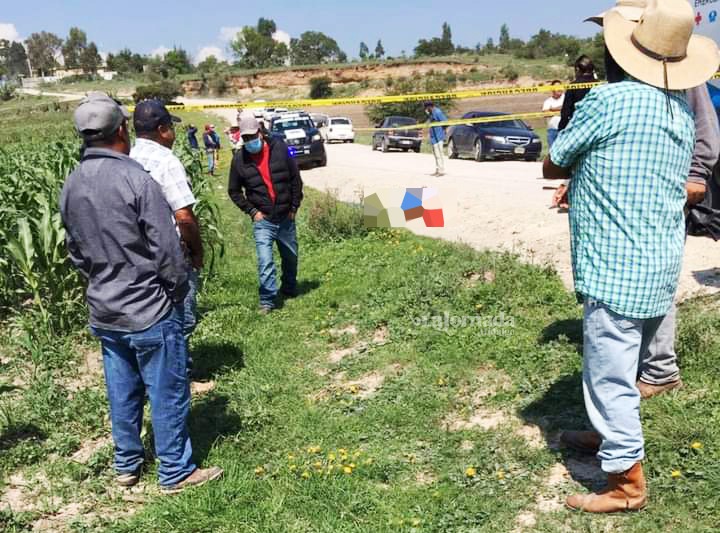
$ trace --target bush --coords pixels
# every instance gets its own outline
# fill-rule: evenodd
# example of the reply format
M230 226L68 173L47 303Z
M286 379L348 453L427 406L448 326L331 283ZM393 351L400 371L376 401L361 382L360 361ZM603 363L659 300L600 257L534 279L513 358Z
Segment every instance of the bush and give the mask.
M218 96L223 96L227 92L229 88L227 76L223 75L214 75L208 82L208 86L213 93Z
M446 92L455 88L457 80L448 80L444 74L437 74L433 76L420 76L416 79L397 79L391 88L385 90L388 96L424 93L439 93ZM423 122L427 119L422 102L402 102L398 103L371 105L367 107L365 112L373 124L378 124L387 116L406 116L416 118L419 122ZM455 101L449 100L437 102L447 116L456 106Z
M507 64L509 65L504 66L500 71L501 76L508 80L512 82L516 81L519 77L519 73L516 67L511 64Z
M316 197L311 197L308 213L308 228L309 232L308 239L316 241L338 241L367 234L367 229L365 228L362 209L357 206L352 206L341 202L332 192L326 192Z
M166 81L150 85L140 86L137 87L133 97L136 103L146 99L158 99L167 104L173 103L176 98L182 94L182 89L179 83Z
M0 87L0 101L7 101L11 100L16 97L16 89L14 85L7 83Z
M329 77L326 76L322 77L312 78L310 81L311 90L310 88L310 98L317 99L328 98L332 96L332 92L331 81Z

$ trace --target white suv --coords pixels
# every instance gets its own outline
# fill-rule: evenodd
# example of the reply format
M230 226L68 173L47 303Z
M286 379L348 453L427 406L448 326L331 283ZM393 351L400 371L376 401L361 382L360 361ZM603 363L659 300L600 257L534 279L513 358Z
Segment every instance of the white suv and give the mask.
M355 132L353 128L352 122L349 118L343 117L330 117L327 132L327 138L328 142L337 141L345 143L346 142L353 143L355 139Z

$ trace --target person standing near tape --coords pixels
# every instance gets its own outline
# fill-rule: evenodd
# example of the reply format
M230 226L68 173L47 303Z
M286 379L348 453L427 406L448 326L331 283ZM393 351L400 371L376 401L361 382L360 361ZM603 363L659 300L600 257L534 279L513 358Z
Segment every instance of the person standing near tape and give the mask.
M543 112L557 112L558 115L550 117L548 121L547 137L548 143L548 148L552 147L558 135L561 118L559 114L563 108L565 96L562 87L562 82L559 80L554 80L551 85L558 88L552 92L552 96L545 100L543 107Z
M436 172L433 176L440 177L445 175L443 149L443 145L445 138L445 131L443 127L439 126L429 127L429 138L431 143L436 165ZM427 123L440 122L445 122L447 119L443 112L430 101L424 103L425 112L428 117Z

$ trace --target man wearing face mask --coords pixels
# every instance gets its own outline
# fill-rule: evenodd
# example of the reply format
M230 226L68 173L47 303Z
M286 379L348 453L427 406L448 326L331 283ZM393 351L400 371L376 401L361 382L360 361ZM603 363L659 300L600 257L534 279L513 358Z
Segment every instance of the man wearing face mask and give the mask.
M285 143L280 138L264 136L260 124L251 112L243 112L239 119L240 134L243 141L243 148L237 151L231 165L228 192L233 202L252 219L258 264L260 311L264 315L275 309L278 290L276 279L276 269L273 257L273 245L277 243L282 262L282 283L280 291L285 297L295 297L297 293L298 246L296 234L295 218L303 198L303 185L296 161Z

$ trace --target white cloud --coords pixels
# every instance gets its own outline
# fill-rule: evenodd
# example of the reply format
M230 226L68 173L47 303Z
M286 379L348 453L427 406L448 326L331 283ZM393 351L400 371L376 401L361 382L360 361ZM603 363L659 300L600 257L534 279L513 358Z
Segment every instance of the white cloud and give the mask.
M237 35L242 29L242 27L222 27L220 30L220 40L223 42L229 42L235 40Z
M289 33L286 32L282 30L279 30L272 34L273 39L277 42L284 43L289 46L291 41L291 37L290 37Z
M165 46L159 46L150 52L150 55L154 57L163 58L168 52L172 50L172 49Z
M22 42L20 35L16 28L14 24L10 23L4 23L0 22L0 39L6 39L10 41Z
M200 49L195 56L195 64L198 64L206 59L211 56L215 56L218 61L224 61L227 59L225 54L223 50L219 47L215 46L205 46Z

